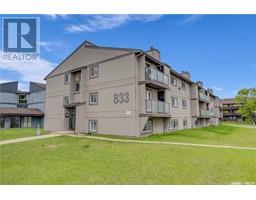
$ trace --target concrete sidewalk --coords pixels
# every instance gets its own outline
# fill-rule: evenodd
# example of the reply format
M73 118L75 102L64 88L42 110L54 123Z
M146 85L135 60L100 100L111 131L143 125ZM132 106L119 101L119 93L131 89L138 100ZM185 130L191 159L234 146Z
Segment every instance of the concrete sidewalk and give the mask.
M45 135L37 136L27 137L19 138L6 140L0 141L0 145L9 144L21 142L36 140L41 139L56 137L60 136L60 134L49 134Z
M187 143L176 142L164 141L163 142L159 141L145 141L137 140L121 139L107 138L103 137L91 136L86 136L72 135L68 135L74 137L79 137L89 139L99 140L104 141L121 142L128 143L132 143L151 144L159 144L170 145L189 146L197 147L216 148L220 148L231 149L250 150L255 150L256 152L256 147L244 147L225 145L219 145L205 144Z
M250 125L243 125L235 124L223 123L223 125L234 126L235 127L248 128L252 128L256 129L256 126Z

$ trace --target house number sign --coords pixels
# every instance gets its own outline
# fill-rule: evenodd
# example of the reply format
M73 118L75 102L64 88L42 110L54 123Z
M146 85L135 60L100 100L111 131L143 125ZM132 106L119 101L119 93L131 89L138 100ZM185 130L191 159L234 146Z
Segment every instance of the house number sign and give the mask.
M127 103L129 102L129 93L127 92L122 92L120 93L114 93L113 100L114 104L118 104Z

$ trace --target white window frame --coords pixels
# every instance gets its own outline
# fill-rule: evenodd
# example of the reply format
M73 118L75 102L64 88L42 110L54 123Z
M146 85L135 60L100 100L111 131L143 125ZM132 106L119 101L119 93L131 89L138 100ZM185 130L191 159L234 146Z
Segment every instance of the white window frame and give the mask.
M177 78L173 76L171 78L171 83L173 86L177 86ZM174 82L172 81L175 80Z
M90 73L90 79L96 78L99 77L99 65L93 65L95 66L90 66L90 70L89 75Z
M90 92L89 95L89 105L97 105L98 103L98 92ZM94 96L95 94L95 100L97 101L90 101L92 100L92 96Z
M171 98L171 103L172 107L177 108L178 108L178 98L173 96ZM173 104L173 102L176 102L176 104ZM173 100L176 99L176 101Z
M88 129L89 133L97 133L98 131L98 120L89 120L88 125L89 126ZM92 123L95 123L93 126Z
M177 119L171 119L169 123L169 129L175 130L179 128L179 120ZM176 127L174 127L175 121L176 123Z
M186 90L186 84L183 80L181 83L181 86L182 90ZM184 86L184 87L183 88L183 86Z
M70 83L70 74L66 73L68 74L64 74L64 84L66 84ZM69 80L66 80L66 76L67 78Z
M187 100L186 99L182 99L182 106L183 109L187 109ZM183 103L183 102L185 102L185 106Z

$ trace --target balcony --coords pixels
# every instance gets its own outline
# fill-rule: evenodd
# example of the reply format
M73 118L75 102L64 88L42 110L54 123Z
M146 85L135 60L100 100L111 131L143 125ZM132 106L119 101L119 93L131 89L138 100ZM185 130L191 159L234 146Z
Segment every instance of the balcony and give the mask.
M212 112L209 110L201 109L200 111L200 115L201 117L210 118L212 116Z
M201 92L199 92L199 100L206 102L210 102L210 97L206 95Z
M164 117L171 117L170 112L170 104L166 102L160 101L147 100L145 101L145 105L146 112L145 114L141 114L141 116L147 116Z
M146 67L145 70L145 81L142 82L145 83L149 85L151 87L155 89L168 89L169 87L169 77L165 74L158 70L153 68L154 67Z

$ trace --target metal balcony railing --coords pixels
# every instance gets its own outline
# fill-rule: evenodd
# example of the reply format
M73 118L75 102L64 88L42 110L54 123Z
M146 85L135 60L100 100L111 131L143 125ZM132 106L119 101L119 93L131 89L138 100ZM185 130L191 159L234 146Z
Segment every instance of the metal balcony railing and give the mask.
M206 95L201 92L199 92L199 98L204 101L210 102L210 97Z
M212 113L210 110L206 110L202 109L200 111L200 115L203 116L205 116L210 117Z
M152 80L157 81L164 84L169 85L169 77L165 74L160 71L157 70L152 67L146 67L145 70L145 78L148 80Z
M146 100L145 105L146 103L146 112L153 113L170 113L170 105L169 103L160 101Z

